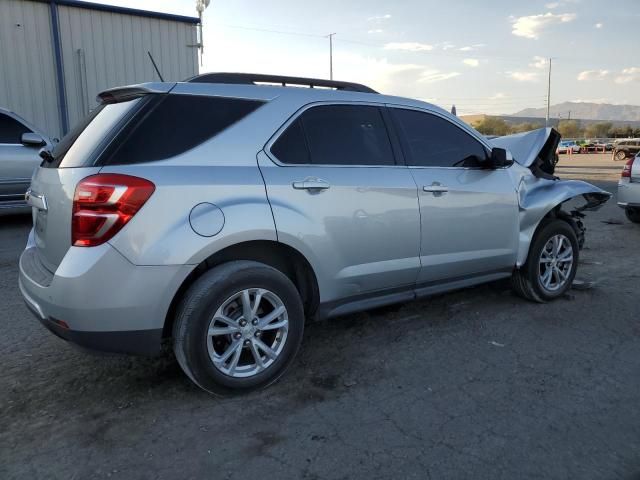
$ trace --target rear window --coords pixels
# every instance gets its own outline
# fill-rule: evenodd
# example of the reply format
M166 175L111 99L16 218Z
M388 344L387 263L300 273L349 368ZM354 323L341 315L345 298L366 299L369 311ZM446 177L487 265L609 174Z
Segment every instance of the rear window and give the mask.
M104 164L119 165L158 161L179 155L197 146L228 128L260 107L265 102L252 100L204 96L182 95L170 95L161 95L141 108L131 126L127 126L115 143L117 147L108 156Z
M83 119L55 145L51 153L53 159L49 162L43 162L43 166L53 168L70 168L88 166L94 161L93 155L106 136L114 130L131 110L141 99L137 99L125 102L98 106Z

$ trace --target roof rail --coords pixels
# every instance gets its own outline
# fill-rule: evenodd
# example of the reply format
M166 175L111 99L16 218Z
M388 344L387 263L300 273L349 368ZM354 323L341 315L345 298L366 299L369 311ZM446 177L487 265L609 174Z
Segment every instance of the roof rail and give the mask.
M298 86L307 86L311 88L318 87L331 88L339 90L368 93L379 93L374 90L364 85L356 83L330 80L263 74L241 73L205 73L190 78L184 81L194 83L210 83L233 84L254 84L265 83Z

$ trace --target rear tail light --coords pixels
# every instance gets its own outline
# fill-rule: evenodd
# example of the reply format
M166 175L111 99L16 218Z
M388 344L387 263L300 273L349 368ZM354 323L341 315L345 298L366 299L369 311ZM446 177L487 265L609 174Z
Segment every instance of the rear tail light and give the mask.
M635 157L633 157L627 161L622 171L621 176L623 178L630 178Z
M155 185L146 179L122 174L97 174L83 179L76 187L73 202L72 233L72 245L86 247L97 246L109 240L129 222L155 191Z

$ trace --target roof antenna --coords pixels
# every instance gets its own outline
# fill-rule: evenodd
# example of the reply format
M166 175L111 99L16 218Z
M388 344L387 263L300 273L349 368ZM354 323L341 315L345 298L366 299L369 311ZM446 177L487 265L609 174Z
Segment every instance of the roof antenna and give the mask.
M455 105L452 105L451 112L452 115L457 116L457 113Z
M162 82L164 82L164 80L162 76L150 51L147 51L148 55L152 63L155 70L161 81Z

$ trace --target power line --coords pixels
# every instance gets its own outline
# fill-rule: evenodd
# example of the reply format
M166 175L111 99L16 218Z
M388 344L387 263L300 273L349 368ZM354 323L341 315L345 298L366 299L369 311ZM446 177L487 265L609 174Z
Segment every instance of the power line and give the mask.
M431 56L437 56L453 58L467 58L472 57L489 58L492 60L515 60L522 61L522 56L513 55L513 56L486 54L486 52L475 51L463 52L449 52L433 50L405 50L403 52L421 54ZM305 32L289 31L267 28L217 23L218 27L230 28L286 35L316 38L327 38L327 34L318 34ZM374 43L340 37L335 42L362 45L389 51L402 51L399 50L387 48L387 44Z

